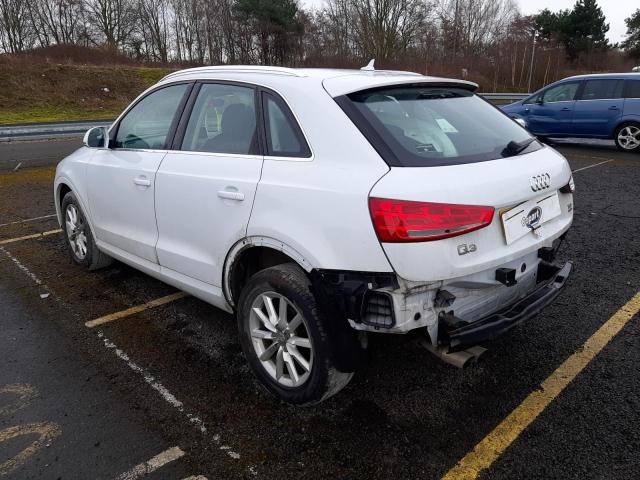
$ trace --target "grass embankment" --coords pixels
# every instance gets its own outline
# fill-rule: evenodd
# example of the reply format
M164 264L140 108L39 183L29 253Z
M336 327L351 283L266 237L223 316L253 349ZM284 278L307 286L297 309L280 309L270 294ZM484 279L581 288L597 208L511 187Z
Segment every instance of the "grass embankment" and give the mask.
M113 65L105 66L52 64L44 62L33 63L21 59L17 61L0 61L0 124L5 124L113 119L141 92L173 70L168 68L155 68Z

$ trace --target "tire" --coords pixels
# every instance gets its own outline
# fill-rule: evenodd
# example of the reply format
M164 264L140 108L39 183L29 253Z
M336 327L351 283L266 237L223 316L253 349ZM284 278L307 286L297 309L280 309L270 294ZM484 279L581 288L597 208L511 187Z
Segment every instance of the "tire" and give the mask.
M620 125L616 130L614 136L614 140L618 149L625 152L640 152L640 123L630 122Z
M74 263L85 267L90 270L94 270L108 266L113 262L113 259L98 249L86 218L74 193L69 191L63 198L61 207L62 211L63 221L62 227L63 235L71 257Z
M281 264L258 272L251 277L241 293L238 304L237 316L240 341L244 354L254 373L268 391L283 401L295 405L310 405L318 403L335 394L347 385L354 374L337 371L331 358L331 338L326 320L321 313L311 289L311 283L304 271L294 264ZM269 323L269 307L267 298L271 299L273 323ZM286 315L282 315L283 298ZM262 312L262 317L256 313L256 308ZM278 320L286 317L285 323ZM306 362L308 370L302 365ZM297 373L291 373L292 367Z

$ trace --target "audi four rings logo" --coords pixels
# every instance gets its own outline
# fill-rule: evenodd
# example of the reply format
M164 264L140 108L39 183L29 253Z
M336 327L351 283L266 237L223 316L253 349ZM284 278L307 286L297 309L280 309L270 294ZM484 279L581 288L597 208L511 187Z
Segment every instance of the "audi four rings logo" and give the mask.
M537 175L531 178L530 181L531 188L534 192L542 190L550 187L550 183L551 177L547 172L543 174Z

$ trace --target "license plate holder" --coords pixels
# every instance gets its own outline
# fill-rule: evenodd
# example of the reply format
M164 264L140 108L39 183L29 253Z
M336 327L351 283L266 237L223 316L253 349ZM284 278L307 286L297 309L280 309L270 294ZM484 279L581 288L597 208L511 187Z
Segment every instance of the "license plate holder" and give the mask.
M550 220L557 217L561 214L559 199L557 192L553 192L541 197L529 200L521 204L506 211L501 212L501 219L506 243L509 245L528 234L532 233L538 236L543 236L544 229L543 225Z

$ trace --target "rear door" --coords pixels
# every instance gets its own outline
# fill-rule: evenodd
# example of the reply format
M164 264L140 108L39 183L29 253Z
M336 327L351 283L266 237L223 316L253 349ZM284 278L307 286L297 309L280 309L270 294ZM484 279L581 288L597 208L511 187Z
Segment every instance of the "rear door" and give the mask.
M214 286L221 286L222 270L226 254L234 243L245 236L257 185L260 178L263 160L260 148L258 125L259 112L258 91L252 86L219 82L197 84L179 126L174 150L169 152L163 160L156 177L156 218L158 229L157 255L161 266Z
M529 130L536 135L559 135L564 136L570 134L574 112L575 98L580 85L579 81L565 82L548 88L532 99L532 101L526 105L525 112L523 116L526 119Z
M580 136L611 137L620 117L622 116L624 104L623 93L624 80L618 79L595 79L586 80L574 108L572 133Z
M113 128L110 148L97 150L87 167L87 178L89 202L96 237L100 240L150 262L157 263L155 247L158 236L154 206L156 172L166 152L191 84L182 83L159 88L139 100L120 120Z

